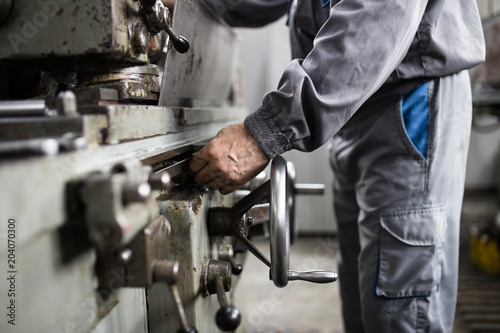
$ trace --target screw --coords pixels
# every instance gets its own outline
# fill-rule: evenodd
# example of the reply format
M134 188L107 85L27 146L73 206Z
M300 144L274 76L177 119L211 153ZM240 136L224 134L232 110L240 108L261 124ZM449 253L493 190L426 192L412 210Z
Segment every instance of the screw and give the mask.
M149 196L151 192L151 186L147 183L142 183L138 184L130 184L124 187L123 190L123 199L125 203L136 202L144 202Z
M150 183L152 189L155 190L166 190L170 188L171 186L171 180L170 176L167 172L163 172L158 174L154 174L149 177L149 185Z
M75 94L71 91L63 91L59 93L56 101L58 113L63 115L70 116L77 116L78 114L77 110L77 106Z
M251 226L253 222L253 217L249 216L248 215L245 219L245 223L249 226Z
M133 257L133 253L131 249L126 248L126 249L121 250L117 253L116 258L119 263L123 265L126 265L130 263Z
M134 23L131 30L132 30L132 39L133 45L136 51L143 54L147 52L148 50L148 45L149 39L148 32L147 28L144 23L139 21Z

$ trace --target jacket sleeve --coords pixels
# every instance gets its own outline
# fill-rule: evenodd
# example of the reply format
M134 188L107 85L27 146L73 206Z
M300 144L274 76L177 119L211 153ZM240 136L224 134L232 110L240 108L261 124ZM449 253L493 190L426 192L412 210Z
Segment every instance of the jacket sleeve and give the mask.
M268 157L273 158L291 149L311 151L322 145L338 131L364 102L383 84L405 56L414 38L426 8L428 0L342 0L331 9L329 17L315 37L313 49L303 60L297 59L292 61L284 71L277 90L266 94L261 107L245 119L246 125Z
M288 4L288 0L204 0L205 3L219 16L226 21L229 25L237 27L261 27L278 19L287 12Z

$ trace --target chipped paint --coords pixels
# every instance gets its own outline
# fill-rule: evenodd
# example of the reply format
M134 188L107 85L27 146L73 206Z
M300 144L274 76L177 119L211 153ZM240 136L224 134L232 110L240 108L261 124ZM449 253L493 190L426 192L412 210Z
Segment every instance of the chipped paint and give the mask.
M71 14L71 16L76 17L78 16L78 14L80 7L78 6L77 5Z

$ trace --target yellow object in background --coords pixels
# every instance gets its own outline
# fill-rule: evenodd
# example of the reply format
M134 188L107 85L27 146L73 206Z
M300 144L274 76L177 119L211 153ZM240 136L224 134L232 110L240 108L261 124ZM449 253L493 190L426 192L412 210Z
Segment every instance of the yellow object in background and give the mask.
M474 227L471 231L470 244L470 256L472 261L480 270L489 275L495 276L500 274L500 232L499 228L490 226L479 229Z

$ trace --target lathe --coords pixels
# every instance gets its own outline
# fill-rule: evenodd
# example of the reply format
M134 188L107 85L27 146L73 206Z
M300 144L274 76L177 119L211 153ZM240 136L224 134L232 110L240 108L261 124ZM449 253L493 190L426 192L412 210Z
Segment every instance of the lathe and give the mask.
M293 166L279 157L272 162L270 179L256 178L235 194L224 196L194 184L188 166L190 157L223 126L242 120L247 112L241 103L241 88L237 67L238 36L200 1L115 0L0 0L0 267L4 277L0 279L1 332L213 332L238 330L241 314L232 304L231 290L249 252L270 268L270 277L278 288L298 279L322 283L336 281L336 273L324 271L295 272L289 269L288 247L296 236L293 208L295 194L322 192L322 187L295 185ZM268 234L270 241L271 258L267 258L252 242L252 237Z

